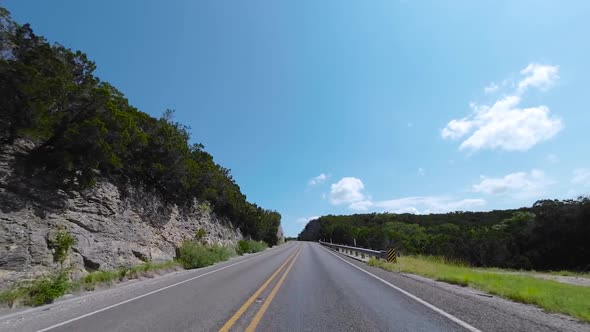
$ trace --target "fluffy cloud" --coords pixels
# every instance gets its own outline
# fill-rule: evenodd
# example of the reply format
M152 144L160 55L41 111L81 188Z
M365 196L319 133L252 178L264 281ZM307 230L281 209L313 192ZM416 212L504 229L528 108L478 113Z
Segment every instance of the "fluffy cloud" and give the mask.
M352 177L344 177L339 181L331 185L331 190L329 196L331 203L335 205L356 203L365 200L364 188L364 184L360 179Z
M481 182L473 186L473 191L486 194L506 194L515 197L524 198L537 196L543 194L546 187L553 183L551 182L541 170L533 170L529 173L525 172L518 172L509 174L499 178L491 178L483 176Z
M520 73L525 76L518 84L518 89L521 94L525 90L530 87L534 87L538 88L542 90L546 90L552 87L560 76L558 75L559 67L557 66L543 65L534 63L530 63L524 70L523 68Z
M324 183L328 177L326 174L322 173L321 174L309 180L308 184L311 186L315 186L315 185Z
M517 107L520 101L518 96L510 96L496 102L492 107L482 106L475 106L475 115L471 121L478 128L460 145L460 149L468 149L475 150L488 148L493 149L498 148L511 151L518 150L522 151L527 150L539 142L550 139L563 129L562 121L558 118L549 116L549 109L545 106L541 106L523 109Z
M574 172L574 176L572 180L571 181L572 184L586 186L590 186L590 169L584 168L580 169L576 169Z
M467 117L451 120L441 132L441 136L446 139L459 139L469 135L460 145L460 150L501 149L511 151L522 151L527 150L538 143L550 139L562 130L564 126L560 118L549 115L550 111L548 107L543 105L529 108L518 107L522 100L521 94L529 87L536 87L542 89L548 89L558 77L557 73L558 67L531 64L520 72L527 76L519 82L518 89L514 94L506 96L498 100L492 105L479 105L475 103L470 104L472 111Z
M469 119L465 118L458 120L451 120L443 130L441 134L443 138L448 139L457 139L462 137L466 134L472 129L474 125L474 121Z

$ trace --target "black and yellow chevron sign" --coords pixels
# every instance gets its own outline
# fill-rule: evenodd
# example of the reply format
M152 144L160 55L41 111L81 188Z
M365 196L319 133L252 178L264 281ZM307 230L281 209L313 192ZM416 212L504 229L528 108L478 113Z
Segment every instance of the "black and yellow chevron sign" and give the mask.
M397 261L396 257L396 253L395 248L392 247L387 249L387 261L390 262L395 263Z

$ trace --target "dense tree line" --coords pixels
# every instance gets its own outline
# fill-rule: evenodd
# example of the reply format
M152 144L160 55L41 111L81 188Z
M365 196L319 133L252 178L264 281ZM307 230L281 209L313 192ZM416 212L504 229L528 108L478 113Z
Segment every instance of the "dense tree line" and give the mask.
M172 120L172 111L167 110L161 118L154 118L130 105L124 95L111 85L94 76L95 65L82 51L75 52L59 44L50 44L42 37L35 34L29 24L20 25L12 20L8 11L0 6L0 144L11 144L18 138L30 139L38 144L25 160L23 170L29 176L54 180L51 185L68 189L91 187L99 178L107 178L118 184L130 183L139 184L157 192L167 202L181 205L192 204L194 199L211 202L215 212L233 221L245 234L273 245L278 241L276 236L281 216L276 211L269 211L248 202L231 176L229 170L216 164L201 144L190 144L188 128Z
M358 246L380 250L390 246L397 247L402 254L420 254L444 256L451 259L465 262L477 266L548 270L569 269L590 271L590 199L582 197L575 200L538 200L532 207L513 210L499 210L487 212L455 212L444 214L419 215L382 213L362 214L343 216L326 216L310 221L299 235L300 240L316 241L321 239L342 244L352 245L355 239Z

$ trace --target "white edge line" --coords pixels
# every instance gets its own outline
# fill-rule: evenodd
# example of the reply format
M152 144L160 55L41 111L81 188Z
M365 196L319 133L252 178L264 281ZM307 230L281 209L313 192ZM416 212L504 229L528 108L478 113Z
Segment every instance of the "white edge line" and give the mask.
M359 270L375 278L396 290L416 301L424 305L434 311L449 319L454 322L470 331L475 332L483 332L460 319L431 304L412 294L402 289L379 277L351 263L320 245L321 248L341 260Z
M136 300L165 290L208 275L228 268L236 265L241 264L250 260L263 256L264 255L259 255L216 269L182 281L164 287L129 299L94 311L65 321L36 331L37 332L43 332L48 331L53 329L90 316L122 305Z

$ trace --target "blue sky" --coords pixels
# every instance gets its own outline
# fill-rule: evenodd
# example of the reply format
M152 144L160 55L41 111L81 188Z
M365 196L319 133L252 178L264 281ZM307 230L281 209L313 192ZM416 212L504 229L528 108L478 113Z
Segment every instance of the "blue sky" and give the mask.
M229 168L248 199L283 214L283 227L288 235L296 235L311 216L387 211L420 213L511 208L529 205L539 198L569 198L590 192L590 158L585 144L590 140L588 98L590 91L590 48L587 34L590 29L590 1L416 1L351 1L341 0L259 1L48 1L0 0L19 23L31 22L36 33L88 54L98 65L97 75L119 88L137 108L158 117L167 108L176 109L176 120L190 126L194 142L202 142L220 164Z

